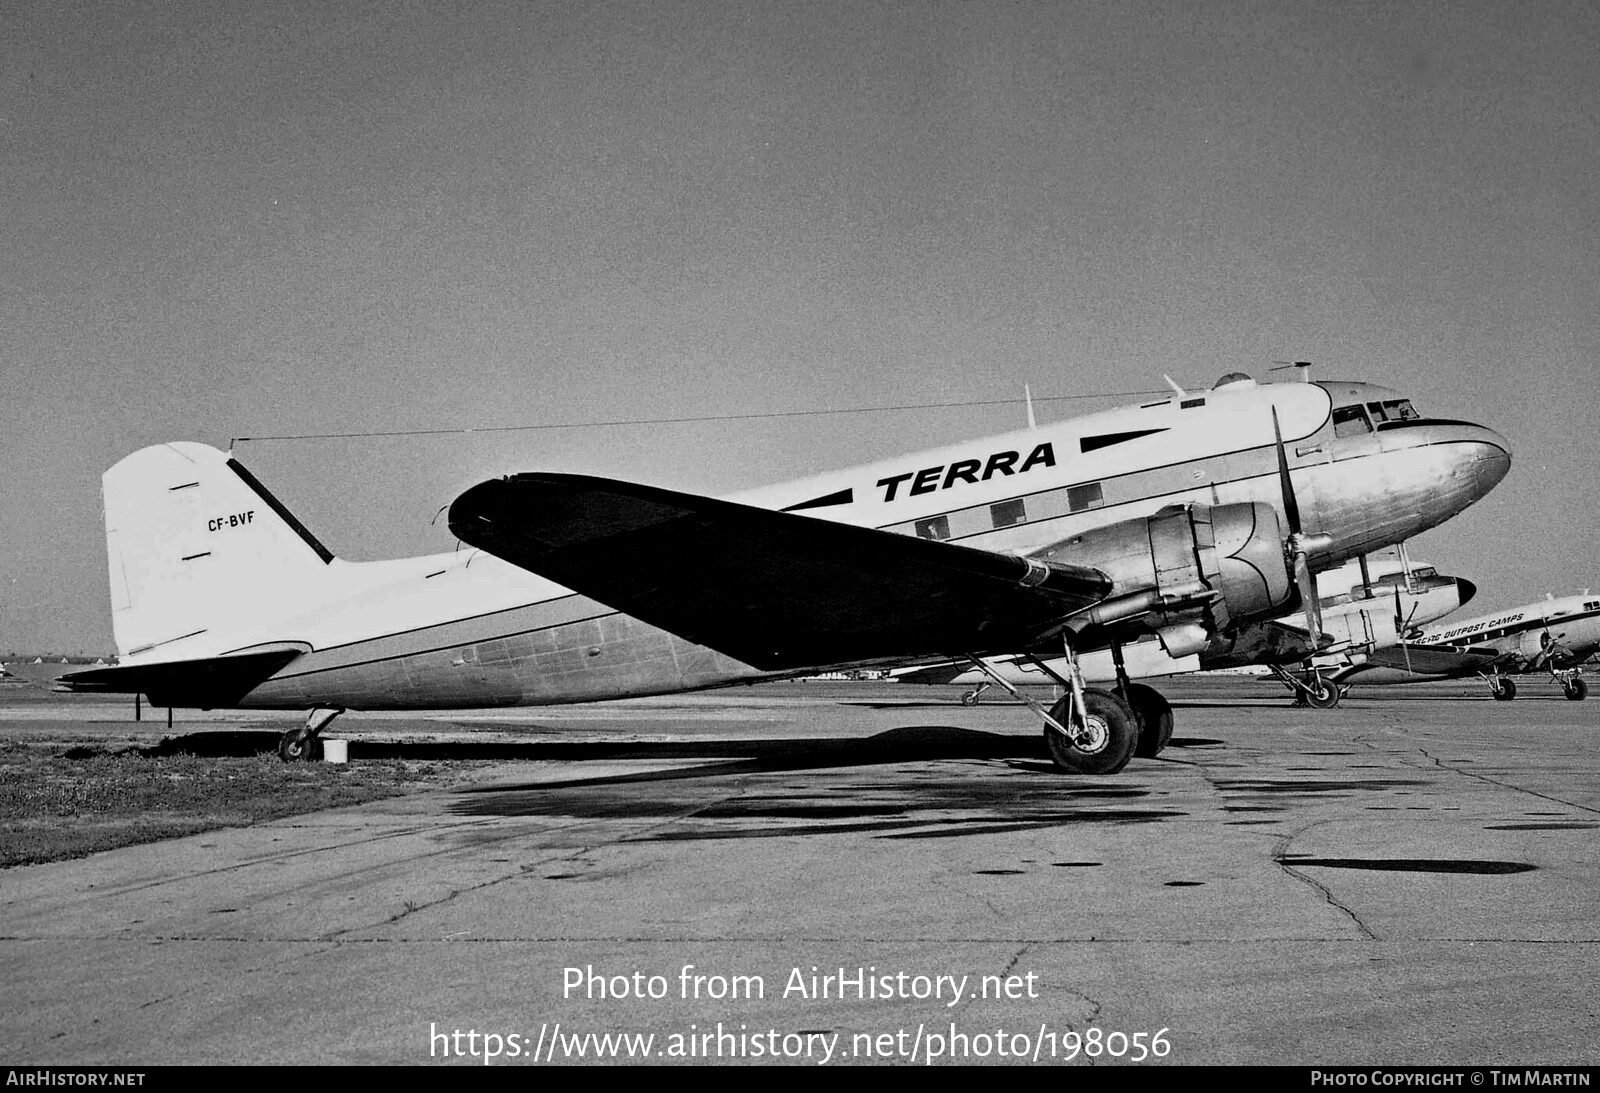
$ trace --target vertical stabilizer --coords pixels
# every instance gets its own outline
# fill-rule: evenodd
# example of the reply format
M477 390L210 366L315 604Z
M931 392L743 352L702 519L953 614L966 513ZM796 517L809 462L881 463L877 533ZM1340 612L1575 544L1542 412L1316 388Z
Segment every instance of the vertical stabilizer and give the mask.
M289 606L304 603L308 593L323 586L333 555L239 464L221 451L196 443L177 442L149 447L124 458L102 476L114 636L121 657L148 655L159 660L166 648L182 642L181 656L213 655L230 650L209 647L203 635L226 624L234 631L241 616L281 616Z

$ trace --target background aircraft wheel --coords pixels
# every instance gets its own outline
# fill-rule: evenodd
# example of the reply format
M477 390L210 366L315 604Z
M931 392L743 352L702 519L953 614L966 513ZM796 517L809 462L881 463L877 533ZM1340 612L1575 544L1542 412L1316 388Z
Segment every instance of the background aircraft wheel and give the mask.
M1575 678L1569 684L1565 684L1563 689L1567 699L1575 701L1582 701L1587 696L1587 687L1585 681L1580 678Z
M1170 705L1161 693L1153 688L1142 684L1130 684L1127 689L1127 696L1139 726L1139 735L1134 754L1142 758L1154 757L1169 744L1172 735L1174 720Z
M1516 694L1516 686L1513 680L1506 678L1500 680L1498 688L1491 683L1491 693L1496 700L1507 701L1514 699Z
M1139 739L1138 722L1131 709L1117 696L1099 690L1086 690L1083 696L1089 723L1085 728L1088 739L1081 744L1067 738L1048 725L1044 730L1049 754L1056 765L1066 772L1078 774L1107 775L1120 771L1133 755ZM1072 726L1073 713L1071 696L1067 695L1054 705L1050 714L1064 725Z
M973 691L962 693L960 700L963 707L973 707L977 705L979 700L979 696L977 692Z
M1336 707L1344 696L1340 688L1333 684L1324 681L1320 683L1318 689L1305 694L1307 704L1313 708L1320 709L1330 709Z

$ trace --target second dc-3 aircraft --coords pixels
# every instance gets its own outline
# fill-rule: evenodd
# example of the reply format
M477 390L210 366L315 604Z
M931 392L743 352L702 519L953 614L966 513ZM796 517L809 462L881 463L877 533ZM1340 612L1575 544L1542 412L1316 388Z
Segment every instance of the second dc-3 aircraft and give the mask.
M1478 676L1485 680L1496 700L1512 700L1518 692L1512 675L1548 673L1569 700L1582 701L1589 693L1580 666L1600 649L1600 597L1585 590L1581 594L1562 597L1548 596L1545 600L1464 621L1456 621L1421 630L1391 649L1383 650L1332 675L1332 684L1421 682Z
M1311 628L1320 630L1314 572L1429 530L1483 497L1509 470L1508 443L1483 425L1424 416L1400 392L1360 382L1258 383L1233 373L1212 387L717 499L614 480L531 472L480 482L449 505L449 528L471 549L395 561L345 562L335 556L235 459L203 444L177 442L141 449L107 471L102 480L118 665L63 677L66 689L145 694L157 706L308 709L306 724L283 734L283 757L306 756L323 727L341 710L472 708L578 702L684 691L847 668L1019 654L1065 658L1064 697L1048 710L1033 702L1055 764L1072 773L1114 774L1171 712L1155 690L1087 688L1076 655L1154 635L1170 655L1188 655L1242 625L1312 605Z

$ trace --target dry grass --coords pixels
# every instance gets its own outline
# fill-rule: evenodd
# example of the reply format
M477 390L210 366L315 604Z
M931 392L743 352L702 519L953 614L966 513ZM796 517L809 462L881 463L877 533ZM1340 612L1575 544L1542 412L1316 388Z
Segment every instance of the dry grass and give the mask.
M68 859L110 849L229 826L240 826L407 793L453 781L446 764L397 760L369 760L344 766L319 763L285 764L274 755L237 758L145 755L135 749L68 759L61 748L0 741L0 867Z

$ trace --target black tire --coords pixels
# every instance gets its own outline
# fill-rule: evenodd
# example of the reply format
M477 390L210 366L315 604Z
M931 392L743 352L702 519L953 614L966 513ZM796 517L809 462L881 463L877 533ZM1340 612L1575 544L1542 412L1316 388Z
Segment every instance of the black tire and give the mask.
M1066 773L1093 775L1109 775L1119 772L1132 757L1139 740L1138 721L1130 708L1117 696L1099 690L1087 690L1084 694L1085 707L1090 721L1089 731L1093 739L1086 745L1078 745L1047 725L1044 731L1048 751L1055 764ZM1069 694L1054 705L1050 714L1063 725L1072 725L1072 700Z
M979 696L977 692L966 692L961 695L960 701L962 706L967 707L973 707L979 704Z
M312 759L315 741L306 734L302 727L284 732L280 738L277 750L281 760L288 762L294 762Z
M1171 706L1160 692L1146 685L1134 683L1127 687L1128 700L1139 726L1139 736L1134 753L1136 757L1151 758L1157 756L1169 743L1173 732L1174 719Z
M1564 685L1565 696L1568 700L1581 701L1587 697L1587 687L1585 681L1580 678L1575 678L1568 684Z
M1343 691L1336 685L1322 680L1319 685L1320 689L1304 693L1308 706L1317 709L1331 709L1337 706L1343 697Z
M1517 691L1514 681L1508 678L1502 678L1498 687L1491 685L1491 692L1496 701L1509 701L1515 698Z

